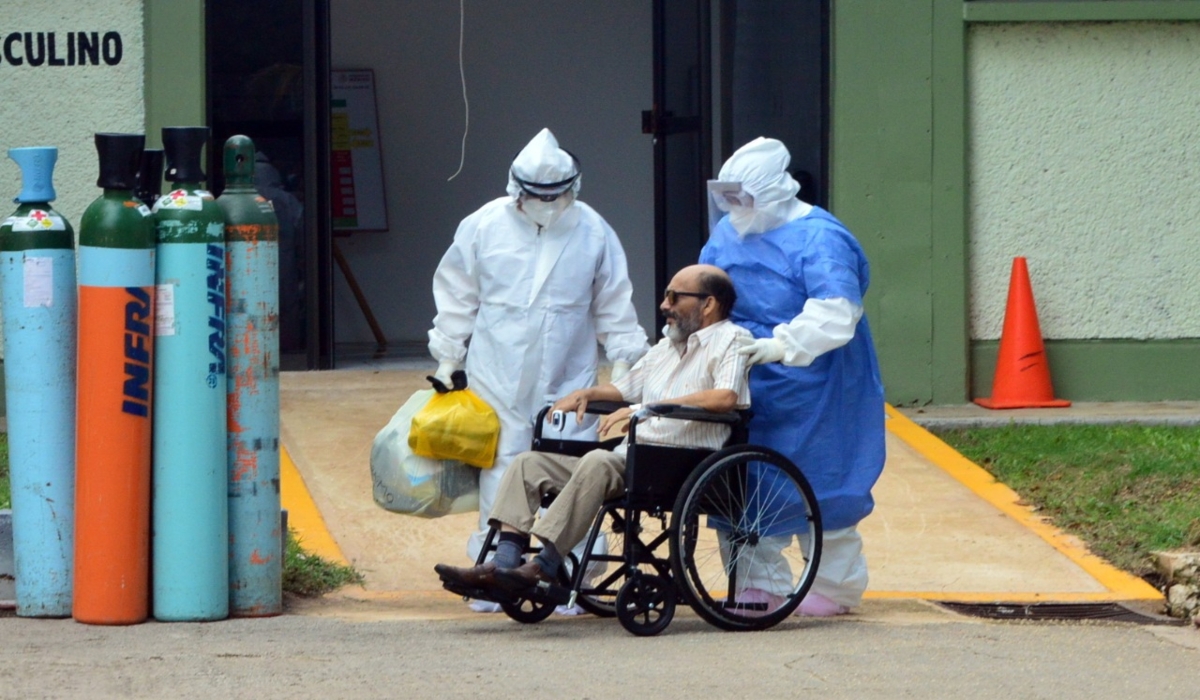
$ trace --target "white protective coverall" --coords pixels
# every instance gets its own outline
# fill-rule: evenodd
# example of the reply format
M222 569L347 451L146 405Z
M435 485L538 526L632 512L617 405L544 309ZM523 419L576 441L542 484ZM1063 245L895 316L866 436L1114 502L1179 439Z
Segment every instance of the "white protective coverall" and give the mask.
M625 254L616 233L596 211L574 197L579 188L578 161L561 148L549 130L544 128L516 157L509 175L508 196L489 202L461 222L432 282L437 311L428 345L442 375L464 364L470 386L497 412L502 427L494 467L480 472L480 530L468 540L467 555L476 559L486 534L487 521L500 480L513 457L531 447L532 422L541 408L557 398L595 384L599 341L618 374L636 362L649 348L646 333L636 320ZM575 177L564 193L550 203L528 193L519 182L561 184Z

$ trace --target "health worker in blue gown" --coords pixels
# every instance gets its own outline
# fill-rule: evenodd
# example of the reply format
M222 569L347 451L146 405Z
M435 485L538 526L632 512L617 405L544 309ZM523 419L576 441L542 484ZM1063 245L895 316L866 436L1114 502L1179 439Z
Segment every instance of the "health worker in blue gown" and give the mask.
M869 265L858 242L842 223L827 211L797 199L800 187L787 171L791 156L781 141L759 137L739 149L723 164L717 180L709 183L712 232L699 260L726 270L739 294L730 319L751 331L755 340L740 351L751 360L750 386L755 412L750 427L750 441L779 450L801 468L817 495L824 531L816 581L797 611L802 615L828 616L846 613L860 603L869 577L857 524L873 510L872 488L883 469L885 454L883 387L862 300L869 283ZM773 562L792 536L763 537L748 576L769 598L788 594L787 578L771 574L782 562Z

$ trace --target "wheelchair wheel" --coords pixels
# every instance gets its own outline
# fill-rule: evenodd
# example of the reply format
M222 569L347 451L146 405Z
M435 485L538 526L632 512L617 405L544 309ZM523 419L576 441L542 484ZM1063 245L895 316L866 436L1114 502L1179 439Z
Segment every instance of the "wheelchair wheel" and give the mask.
M665 543L667 537L663 522L641 511L630 510L609 504L602 509L593 528L593 546L587 552L584 564L586 568L576 603L586 611L601 617L611 617L617 615L617 596L623 584L629 577L631 569L626 560L626 547L627 541L632 549L630 555L637 564L634 568L650 574L669 575L669 561L653 558L652 550ZM577 563L572 557L571 569L572 575Z
M502 610L513 620L527 624L534 624L542 621L549 617L554 611L556 606L553 602L528 598L517 598L500 603Z
M616 599L616 614L623 627L636 636L653 636L664 630L671 622L676 606L674 585L670 580L660 576L635 572L620 589Z
M768 629L791 615L813 583L820 557L821 529L818 505L810 485L793 462L771 449L741 444L721 450L703 461L693 472L680 490L673 510L671 558L672 570L683 595L701 618L725 630Z
M542 597L514 597L507 600L500 600L499 604L507 616L516 621L527 624L533 624L543 621L551 615L560 602ZM564 591L570 586L570 579L565 565L558 570L558 582Z

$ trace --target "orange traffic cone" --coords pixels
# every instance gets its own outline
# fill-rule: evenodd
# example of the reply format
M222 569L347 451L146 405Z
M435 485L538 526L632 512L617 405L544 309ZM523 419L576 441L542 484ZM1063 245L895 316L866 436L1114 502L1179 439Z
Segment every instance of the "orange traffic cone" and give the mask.
M1014 258L1003 328L999 348L991 398L974 399L975 403L988 409L1004 409L1038 407L1066 407L1071 404L1067 400L1055 400L1025 257Z

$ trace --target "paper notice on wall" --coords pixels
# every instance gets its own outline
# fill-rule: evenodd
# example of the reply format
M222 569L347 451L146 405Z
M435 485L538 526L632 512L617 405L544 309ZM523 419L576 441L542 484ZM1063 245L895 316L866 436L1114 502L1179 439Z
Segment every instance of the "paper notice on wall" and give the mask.
M386 204L373 70L331 70L331 190L332 224L335 231L382 231L388 229Z
M170 283L166 284L156 285L155 336L175 336L175 307L174 298L175 284Z
M53 259L49 257L25 257L23 262L24 282L24 308L53 307Z

